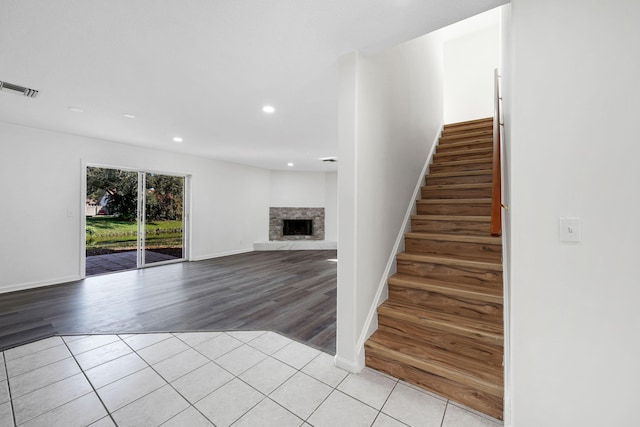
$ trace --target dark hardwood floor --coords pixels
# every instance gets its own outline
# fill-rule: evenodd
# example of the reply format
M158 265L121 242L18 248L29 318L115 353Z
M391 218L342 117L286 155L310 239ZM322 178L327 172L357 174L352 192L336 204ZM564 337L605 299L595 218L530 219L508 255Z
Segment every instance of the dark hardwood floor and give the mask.
M335 354L337 254L335 250L323 251L282 251L254 252L202 261L181 263L91 277L80 281L0 295L0 350L58 334L82 334L246 330L273 330L332 354Z

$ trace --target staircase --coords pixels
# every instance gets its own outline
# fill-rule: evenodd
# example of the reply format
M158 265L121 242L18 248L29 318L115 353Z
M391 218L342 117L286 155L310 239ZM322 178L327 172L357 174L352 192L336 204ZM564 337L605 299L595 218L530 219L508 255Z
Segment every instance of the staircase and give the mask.
M378 307L378 328L365 345L366 365L377 369L499 419L503 419L503 345L502 242L500 237L492 237L489 232L490 222L492 168L492 118L445 125L422 192L422 199L417 201L417 214L411 218L411 232L405 234L405 252L396 255L397 273L388 279L389 299Z

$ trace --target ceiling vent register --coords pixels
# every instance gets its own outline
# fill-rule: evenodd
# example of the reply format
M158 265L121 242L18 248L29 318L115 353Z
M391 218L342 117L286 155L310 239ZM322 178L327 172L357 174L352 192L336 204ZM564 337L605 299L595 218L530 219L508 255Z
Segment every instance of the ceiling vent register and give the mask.
M0 91L5 91L15 92L23 95L27 97L34 98L38 95L39 91L37 90L28 88L10 83L6 82L0 81Z

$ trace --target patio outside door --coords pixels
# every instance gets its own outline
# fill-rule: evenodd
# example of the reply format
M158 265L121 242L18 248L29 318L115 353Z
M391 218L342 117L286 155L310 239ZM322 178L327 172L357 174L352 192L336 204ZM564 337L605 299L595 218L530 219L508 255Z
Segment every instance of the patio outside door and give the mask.
M86 224L85 228L86 242L85 272L87 276L145 267L146 266L185 260L185 177L140 171L88 166L86 170Z

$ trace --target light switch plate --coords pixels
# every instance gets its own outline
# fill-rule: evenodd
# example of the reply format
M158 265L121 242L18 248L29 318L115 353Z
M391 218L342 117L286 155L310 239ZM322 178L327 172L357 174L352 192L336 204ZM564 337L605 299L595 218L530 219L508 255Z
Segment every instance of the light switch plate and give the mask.
M580 218L576 218L560 217L560 241L565 242L581 242L581 222Z

